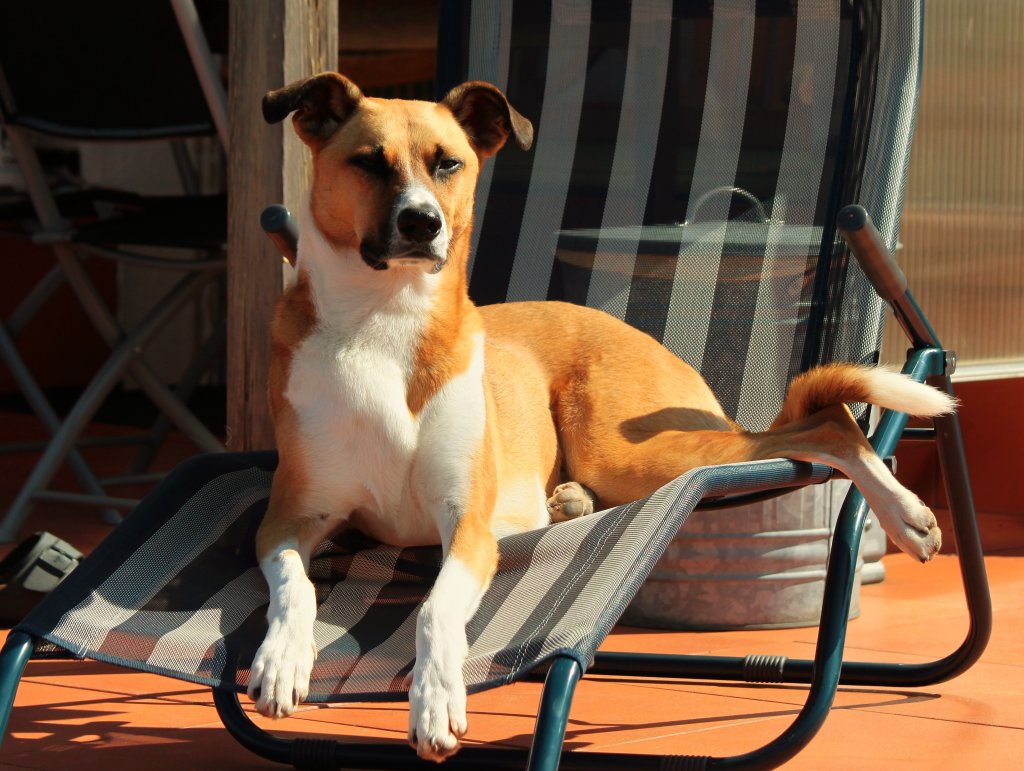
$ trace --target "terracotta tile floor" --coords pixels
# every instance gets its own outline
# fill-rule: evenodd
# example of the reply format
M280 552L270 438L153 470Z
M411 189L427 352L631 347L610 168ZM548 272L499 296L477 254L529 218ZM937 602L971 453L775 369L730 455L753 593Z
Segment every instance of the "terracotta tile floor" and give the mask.
M844 687L823 730L787 768L798 769L1019 769L1024 748L1024 596L1024 518L982 516L995 611L995 633L982 661L955 681L919 690ZM271 765L242 749L222 730L206 689L157 676L126 671L89 661L39 661L28 664L0 758L0 767L24 769L105 769L257 768ZM753 749L775 737L797 715L804 698L804 688L594 677L583 680L577 691L565 742L569 749L654 753L732 755ZM924 567L900 555L886 556L887 581L862 589L861 617L851 623L847 644L848 658L905 662L924 661L950 653L961 641L966 628L955 558L945 555ZM763 653L810 657L815 637L814 629L719 633L663 633L620 627L606 640L605 649L733 655ZM284 735L310 734L404 740L405 710L402 704L309 707L274 728ZM523 683L470 697L470 741L527 747L541 685ZM86 551L110 531L90 512L40 506L25 530L48 529ZM32 460L0 455L0 503L8 503ZM35 430L18 416L0 416L0 437L22 438ZM174 443L165 454L170 462L190 451L185 443Z

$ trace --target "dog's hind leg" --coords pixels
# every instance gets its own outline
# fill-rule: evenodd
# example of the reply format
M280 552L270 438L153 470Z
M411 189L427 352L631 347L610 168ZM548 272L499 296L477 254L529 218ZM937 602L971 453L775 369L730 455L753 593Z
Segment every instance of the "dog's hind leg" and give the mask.
M597 504L596 495L589 489L580 483L569 481L556 486L546 504L552 522L562 522L591 514L595 511Z
M459 741L467 730L466 691L462 670L468 651L465 627L474 613L495 572L498 558L497 543L489 528L476 515L452 511L451 515L457 519L450 541L445 543L445 555L440 572L429 596L421 608L417 621L416 659L411 679L408 741L423 759L442 761L459 750Z
M573 478L583 480L594 490L602 505L613 506L644 497L681 474L695 467L779 458L827 464L843 472L861 491L885 531L901 550L922 561L927 561L939 551L941 538L934 516L928 507L897 481L875 453L845 406L834 405L794 422L760 433L737 431L661 431L640 440L609 442L597 453L584 456L577 453L568 457L568 469Z

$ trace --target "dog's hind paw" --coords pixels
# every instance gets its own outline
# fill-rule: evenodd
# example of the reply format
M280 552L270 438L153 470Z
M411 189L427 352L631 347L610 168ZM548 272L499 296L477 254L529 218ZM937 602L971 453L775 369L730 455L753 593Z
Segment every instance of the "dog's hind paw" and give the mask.
M592 514L595 509L596 497L592 491L577 482L567 482L556 487L546 504L552 522L561 522Z
M941 533L934 515L929 507L908 491L907 495L899 497L884 508L880 506L873 509L875 514L883 528L895 544L905 553L922 562L927 562L939 553L941 546Z

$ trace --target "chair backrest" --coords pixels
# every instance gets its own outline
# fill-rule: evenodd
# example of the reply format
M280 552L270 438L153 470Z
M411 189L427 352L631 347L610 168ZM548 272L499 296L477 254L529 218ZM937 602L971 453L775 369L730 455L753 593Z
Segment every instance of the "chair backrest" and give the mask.
M890 246L894 248L916 103L920 48L920 0L690 0L638 0L634 2L451 0L442 6L438 91L466 79L488 80L503 88L517 109L535 122L536 140L532 153L505 150L483 171L477 193L471 292L478 303L533 299L562 299L602 308L654 335L703 373L729 413L752 430L765 427L775 415L790 377L814 364L836 360L876 362L884 308L836 235L835 214L842 205L858 201L870 210Z
M111 140L170 138L214 133L214 125L169 1L143 2L136 0L34 0L0 3L0 108L4 122L45 134L80 139Z

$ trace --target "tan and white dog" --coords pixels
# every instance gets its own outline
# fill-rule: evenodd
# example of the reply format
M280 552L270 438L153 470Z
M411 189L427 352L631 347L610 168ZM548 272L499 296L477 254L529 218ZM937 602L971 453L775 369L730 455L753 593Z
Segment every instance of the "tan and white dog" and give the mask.
M885 530L901 549L925 562L939 550L940 535L931 511L892 476L870 447L843 402L867 402L919 415L934 415L954 409L947 395L888 371L840 365L814 370L794 380L775 425L768 432L749 433L727 418L701 376L650 337L599 311L562 303L515 303L477 308L468 298L466 269L479 164L512 139L524 150L532 144L532 127L494 86L476 81L456 87L439 103L369 98L339 73L324 73L267 94L263 110L268 121L278 122L294 111L293 126L313 154L313 182L302 212L297 282L280 298L274 320L269 395L280 458L268 510L257 535L257 554L270 589L269 630L253 662L248 690L262 715L289 715L306 695L314 657L315 593L306 575L312 549L342 526L355 527L377 540L398 546L442 544L444 556L441 572L418 616L415 664L411 679L408 740L423 758L441 760L456 752L467 729L463 665L467 650L465 629L496 569L499 537L592 512L595 497L603 508L636 500L695 466L781 457L829 464L848 476L861 489ZM476 270L487 270L487 255L479 255Z

